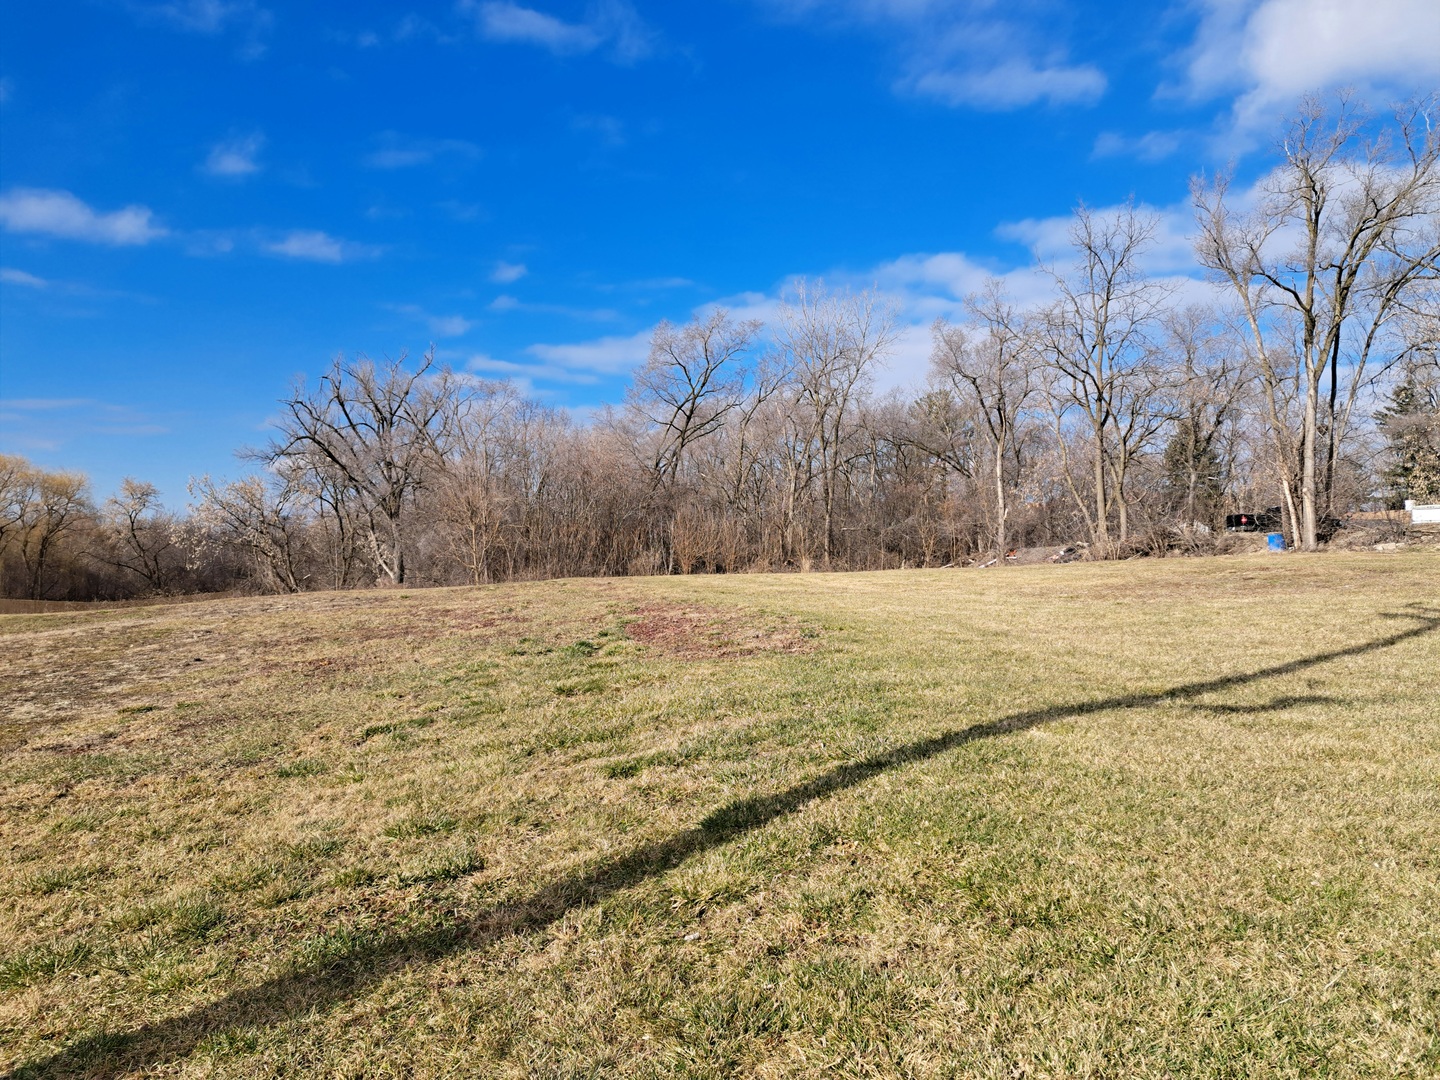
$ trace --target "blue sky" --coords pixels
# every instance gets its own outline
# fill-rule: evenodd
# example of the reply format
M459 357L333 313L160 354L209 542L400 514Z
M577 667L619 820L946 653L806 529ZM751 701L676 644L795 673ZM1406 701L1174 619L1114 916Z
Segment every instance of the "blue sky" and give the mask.
M318 374L335 354L417 355L433 344L443 362L490 377L512 377L543 400L580 411L620 397L653 325L717 303L762 317L796 275L888 292L909 328L881 383L900 386L923 379L929 322L994 273L1026 296L1034 252L1054 253L1076 200L1101 208L1132 197L1163 215L1156 272L1193 277L1185 241L1189 176L1233 162L1242 184L1262 173L1281 120L1304 92L1351 84L1376 104L1440 86L1440 5L1431 0L1181 0L1172 4L957 0L467 0L412 4L289 4L276 0L62 0L6 5L0 26L0 451L90 473L101 497L128 474L156 481L170 505L182 506L190 474L238 475L235 448L265 440L267 419L294 376Z

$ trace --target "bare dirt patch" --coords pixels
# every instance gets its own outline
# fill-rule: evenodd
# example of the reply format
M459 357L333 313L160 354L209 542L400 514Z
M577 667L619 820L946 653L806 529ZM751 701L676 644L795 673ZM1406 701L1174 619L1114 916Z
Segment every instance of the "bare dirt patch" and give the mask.
M635 620L627 623L625 629L630 638L664 655L682 659L705 659L751 655L761 653L801 653L813 650L818 635L815 630L790 621L757 622L753 612L746 613L659 603L652 603L635 608Z

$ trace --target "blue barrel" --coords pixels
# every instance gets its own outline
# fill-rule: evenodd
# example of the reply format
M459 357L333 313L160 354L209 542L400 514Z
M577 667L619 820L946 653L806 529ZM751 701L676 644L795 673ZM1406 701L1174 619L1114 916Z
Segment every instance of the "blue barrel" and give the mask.
M1271 532L1267 536L1268 549L1272 551L1285 551L1286 549L1284 534L1279 532Z

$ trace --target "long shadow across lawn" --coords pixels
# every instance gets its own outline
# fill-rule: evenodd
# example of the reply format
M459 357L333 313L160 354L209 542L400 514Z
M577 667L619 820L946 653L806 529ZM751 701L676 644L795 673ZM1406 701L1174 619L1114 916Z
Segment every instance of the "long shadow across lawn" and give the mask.
M431 961L489 944L507 935L536 931L556 922L567 913L677 867L698 854L723 845L816 801L860 784L885 771L934 757L968 743L1022 731L1064 719L1197 697L1304 670L1340 659L1380 651L1440 630L1440 611L1416 609L1383 617L1418 621L1419 625L1385 637L1244 673L1192 682L1152 693L1119 695L1098 700L1020 712L907 744L859 762L844 765L780 792L739 800L714 811L696 826L543 886L525 899L493 907L477 915L417 932L378 936L321 965L294 970L181 1015L128 1032L87 1036L49 1057L34 1061L9 1074L12 1080L81 1075L100 1076L148 1068L184 1057L209 1035L233 1029L275 1024L332 1004L408 964ZM1271 704L1274 709L1308 700L1288 697Z

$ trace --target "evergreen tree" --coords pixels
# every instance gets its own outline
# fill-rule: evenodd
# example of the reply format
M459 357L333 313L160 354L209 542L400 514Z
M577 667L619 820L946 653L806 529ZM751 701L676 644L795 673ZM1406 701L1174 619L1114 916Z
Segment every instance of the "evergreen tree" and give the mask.
M1223 463L1215 445L1214 428L1208 436L1194 417L1185 416L1179 419L1164 451L1163 462L1166 492L1172 510L1183 517L1186 524L1196 522L1213 526L1217 521L1224 489L1223 478Z
M1434 388L1427 387L1412 378L1407 378L1394 389L1389 405L1379 411L1378 420L1380 428L1387 438L1389 462L1384 475L1390 509L1400 509L1407 499L1420 503L1440 502L1440 403Z

